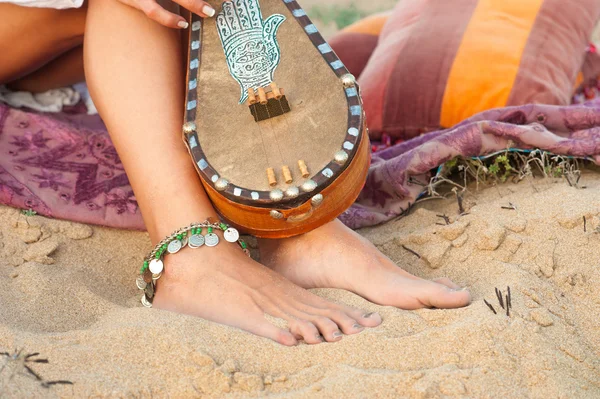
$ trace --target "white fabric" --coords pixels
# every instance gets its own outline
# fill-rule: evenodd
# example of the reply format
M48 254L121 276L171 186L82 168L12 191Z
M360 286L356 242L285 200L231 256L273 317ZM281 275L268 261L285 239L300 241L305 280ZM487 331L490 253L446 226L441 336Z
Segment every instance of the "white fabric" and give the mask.
M76 84L73 87L80 95L81 98L85 104L87 109L87 113L91 115L99 113L98 112L92 100L88 90L87 85L84 81L80 83Z
M12 3L21 6L31 7L52 8L59 9L74 8L78 8L82 6L84 0L0 0L0 3Z
M61 112L64 105L75 105L80 99L80 94L75 90L71 88L64 88L52 90L42 93L38 93L34 94L29 92L19 91L21 92L15 92L8 90L5 86L0 86L0 101L16 108L26 107L43 112Z
M11 91L4 86L0 86L0 101L16 108L27 107L34 110L42 112L61 112L64 106L71 106L77 104L82 98L85 103L87 108L88 114L96 114L97 111L90 97L85 82L74 86L51 90L42 93L16 92Z
M81 99L85 103L88 114L98 114L96 108L89 94L86 83L82 82L77 84L72 87L67 87L34 94L29 92L15 92L11 91L4 86L0 85L0 102L3 102L15 108L27 107L34 110L42 112L61 112L64 106L71 106L77 104Z

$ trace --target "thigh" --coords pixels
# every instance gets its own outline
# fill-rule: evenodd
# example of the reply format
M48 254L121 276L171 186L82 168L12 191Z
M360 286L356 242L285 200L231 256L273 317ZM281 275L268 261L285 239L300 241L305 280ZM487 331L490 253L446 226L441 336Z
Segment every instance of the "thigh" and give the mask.
M0 57L2 61L0 65L0 84L12 81L29 74L61 55L82 44L85 25L86 8L62 10L24 7L3 3L0 6Z

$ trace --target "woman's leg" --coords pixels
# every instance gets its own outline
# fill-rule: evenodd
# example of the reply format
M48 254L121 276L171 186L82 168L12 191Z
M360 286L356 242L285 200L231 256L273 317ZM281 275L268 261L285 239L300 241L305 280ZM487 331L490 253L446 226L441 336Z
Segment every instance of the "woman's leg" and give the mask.
M165 28L153 22L141 13L114 0L90 0L85 36L84 55L87 82L94 101L109 131L129 177L153 243L157 242L178 227L216 215L200 183L181 138L185 77L183 71L179 32ZM294 345L301 336L309 343L322 342L322 335L328 342L341 339L340 329L347 334L359 332L366 326L374 326L382 322L378 316L328 302L291 283L280 275L246 257L236 246L223 243L216 247L182 251L175 256L167 256L164 276L159 281L154 303L156 307L199 316L214 321L242 328L287 345ZM288 320L291 333L276 327L267 321L265 314Z
M7 83L7 87L14 91L27 91L35 93L68 86L84 81L83 54L83 46L79 46L70 50L51 61L39 69L19 79Z
M85 26L86 8L56 11L52 9L21 7L11 4L0 4L0 52L1 56L0 69L0 84L12 82L34 73L63 55L82 45ZM52 81L52 72L44 74L45 82ZM64 74L64 63L61 68L55 68L57 73ZM77 73L81 78L81 68Z

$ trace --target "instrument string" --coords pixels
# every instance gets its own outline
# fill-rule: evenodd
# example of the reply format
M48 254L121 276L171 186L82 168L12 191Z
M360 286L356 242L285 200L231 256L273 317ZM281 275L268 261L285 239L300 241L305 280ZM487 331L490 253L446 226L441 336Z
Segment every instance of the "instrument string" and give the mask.
M265 169L269 168L270 166L269 158L268 153L266 149L266 145L263 133L260 124L259 125L257 122L260 139L261 137L263 151L265 164ZM252 110L252 114L256 117L254 110Z
M285 125L286 128L284 133L282 133L286 135L289 134L290 127L287 120L288 119L288 115L285 114L283 108L281 101L281 99L279 99L278 102L280 109L282 113L282 120ZM289 158L288 161L289 163Z
M269 123L271 130L271 136L274 137L274 142L275 140L276 145L282 165L285 165L285 159L283 156L279 142L278 134L277 134L276 130L273 125L273 121L269 112L268 106L266 109L269 117Z

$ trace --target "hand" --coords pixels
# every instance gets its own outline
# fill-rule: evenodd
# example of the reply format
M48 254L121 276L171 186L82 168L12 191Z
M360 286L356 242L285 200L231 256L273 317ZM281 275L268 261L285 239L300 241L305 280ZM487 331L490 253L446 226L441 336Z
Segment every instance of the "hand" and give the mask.
M234 0L223 2L223 9L216 18L217 27L230 72L241 88L240 104L244 103L248 96L248 89L268 86L273 80L273 75L280 61L280 49L276 37L279 28L286 18L282 15L276 14L270 16L264 21L258 0Z
M185 29L188 27L188 23L185 18L175 13L166 10L165 8L158 4L157 0L117 0L122 3L137 9L141 11L151 19L167 27L172 28ZM173 0L173 2L202 17L212 17L215 15L215 11L207 2L199 0Z

